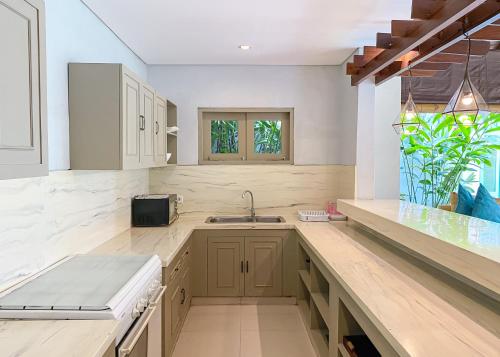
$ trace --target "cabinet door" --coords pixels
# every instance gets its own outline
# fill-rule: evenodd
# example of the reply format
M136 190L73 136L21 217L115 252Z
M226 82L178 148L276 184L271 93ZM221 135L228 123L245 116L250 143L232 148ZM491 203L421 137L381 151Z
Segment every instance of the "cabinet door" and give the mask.
M181 278L181 320L183 321L187 314L189 309L191 298L191 289L190 284L191 286L190 275L190 270L187 266Z
M122 124L121 122L123 135L122 144L122 151L123 169L129 169L138 168L140 163L140 133L141 121L140 117L141 87L141 83L135 75L125 70L122 72Z
M43 2L36 0L27 1L11 0L0 0L0 44L1 48L0 63L0 179L20 177L47 175L46 144L46 109L45 88L46 84L45 73L44 13Z
M282 296L282 237L245 237L245 296Z
M166 127L167 105L166 100L156 95L155 102L155 127L154 146L155 162L157 166L162 166L166 164L166 156L167 152L166 147L167 147L166 142L167 138L166 131Z
M141 110L140 145L140 155L141 167L145 168L154 166L155 159L154 154L155 118L155 93L154 89L142 83L141 88Z
M243 296L244 281L243 266L244 248L243 237L208 237L208 270L207 274L208 286L208 296L224 297L231 296Z
M170 304L171 306L171 335L172 343L175 344L177 333L178 335L180 325L181 317L182 298L182 294L180 285L176 285L175 289L170 298L171 298Z

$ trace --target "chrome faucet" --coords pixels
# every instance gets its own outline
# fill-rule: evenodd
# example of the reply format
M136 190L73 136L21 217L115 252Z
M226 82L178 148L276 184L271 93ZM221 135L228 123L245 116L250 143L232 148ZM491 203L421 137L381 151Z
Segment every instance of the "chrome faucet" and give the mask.
M256 214L254 206L254 197L252 192L248 190L245 190L242 195L243 200L245 198L246 194L249 194L251 198L251 209L250 207L251 216L254 220L256 215Z

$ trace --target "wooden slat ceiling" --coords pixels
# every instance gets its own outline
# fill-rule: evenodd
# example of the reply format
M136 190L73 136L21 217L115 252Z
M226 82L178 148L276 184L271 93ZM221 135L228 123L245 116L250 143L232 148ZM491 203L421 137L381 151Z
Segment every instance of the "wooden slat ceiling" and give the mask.
M471 55L478 56L483 56L491 50L500 50L500 0L413 0L412 7L412 20L392 20L391 25L391 33L377 33L376 38L376 46L364 46L363 55L354 55L352 63L347 63L347 74L351 76L351 85L356 85L368 78L374 76L376 84L380 84L397 75L408 76L408 66L412 66L412 75L416 77L430 77L439 72L446 70L452 63L465 63L468 46L464 33L471 37Z

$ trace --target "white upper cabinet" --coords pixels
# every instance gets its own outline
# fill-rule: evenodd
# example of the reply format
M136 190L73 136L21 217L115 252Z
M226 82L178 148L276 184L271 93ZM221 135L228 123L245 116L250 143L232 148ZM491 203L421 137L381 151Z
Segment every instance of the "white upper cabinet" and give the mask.
M36 0L0 0L0 162L0 179L40 176L48 175L47 154L46 97L45 29L44 6L42 1Z
M135 75L122 68L122 99L121 103L123 119L120 122L122 126L123 137L122 140L123 162L123 167L138 167L140 162L140 139L141 117L141 92L142 86L139 79L135 77Z
M162 166L166 164L167 156L167 133L166 135L167 127L167 101L160 96L156 95L155 102L155 133L154 140L155 162L157 166Z
M155 92L153 88L145 84L142 84L141 91L141 113L140 118L142 122L140 130L140 145L141 143L140 157L141 167L155 167L155 157L154 148L156 123L155 118Z
M69 69L70 151L71 169L82 170L114 170L147 168L166 165L166 161L159 158L166 157L166 146L164 130L166 118L166 101L158 96L155 90L122 64L97 64L71 63Z

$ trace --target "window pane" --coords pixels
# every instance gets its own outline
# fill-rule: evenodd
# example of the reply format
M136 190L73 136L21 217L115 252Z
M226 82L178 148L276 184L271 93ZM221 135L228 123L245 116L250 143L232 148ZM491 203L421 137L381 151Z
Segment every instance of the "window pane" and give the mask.
M482 180L481 180L483 184L487 189L490 193L495 193L497 190L497 183L498 179L497 174L497 154L495 151L489 158L493 166L484 166L482 173Z
M282 150L282 125L281 120L258 120L254 122L254 149L255 153L260 154L280 154Z
M212 154L223 154L238 153L238 147L239 149L238 140L238 121L234 120L211 120L211 150Z

